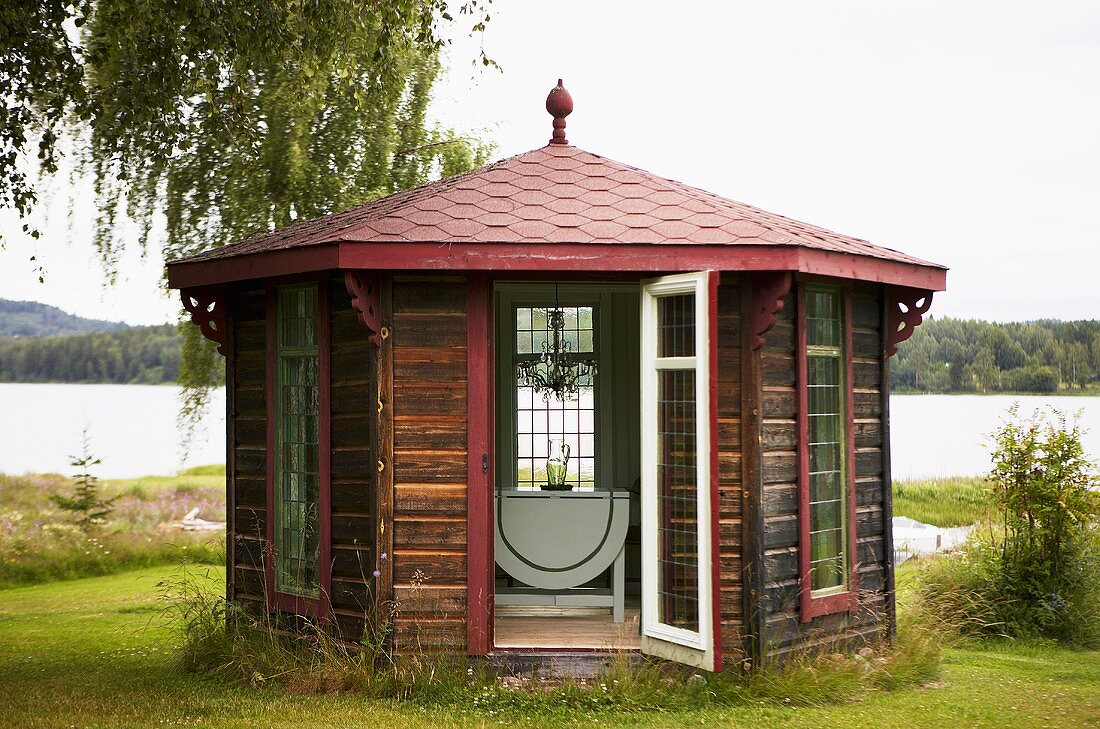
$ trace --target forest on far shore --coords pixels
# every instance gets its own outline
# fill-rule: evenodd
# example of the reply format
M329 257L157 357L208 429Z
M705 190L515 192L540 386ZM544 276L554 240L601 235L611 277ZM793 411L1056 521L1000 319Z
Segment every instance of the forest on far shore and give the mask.
M49 382L133 384L163 384L177 382L181 356L180 338L176 325L129 327L115 331L59 336L38 336L0 339L0 382L44 383Z
M918 327L911 338L898 347L898 354L890 363L892 389L896 392L983 392L1052 393L1063 390L1070 394L1100 387L1100 320L1059 321L1055 320L1004 323L946 318L930 318Z
M1100 320L1066 322L1050 320L1021 323L994 323L986 321L930 318L915 330L913 337L899 346L898 355L890 360L892 390L896 392L963 392L1074 393L1100 389ZM159 325L74 335L0 338L0 382L61 382L139 384L165 384L177 381L181 354L180 336L175 325Z

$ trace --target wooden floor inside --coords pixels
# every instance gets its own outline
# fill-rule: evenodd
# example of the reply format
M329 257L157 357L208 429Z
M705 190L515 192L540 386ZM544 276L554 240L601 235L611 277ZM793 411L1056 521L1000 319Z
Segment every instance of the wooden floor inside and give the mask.
M623 623L613 623L609 608L499 606L495 608L495 648L630 650L640 650L640 606L628 599Z

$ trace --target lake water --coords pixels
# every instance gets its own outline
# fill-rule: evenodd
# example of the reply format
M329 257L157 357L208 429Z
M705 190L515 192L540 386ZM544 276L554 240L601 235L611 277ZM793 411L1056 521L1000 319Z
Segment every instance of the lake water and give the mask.
M103 461L94 473L104 478L123 478L154 474L169 474L190 466L225 462L225 388L216 389L212 394L209 410L198 429L188 457L181 458L179 432L176 421L180 389L172 386L51 384L0 384L0 473L49 472L72 473L69 455L80 453L82 429L87 428L91 452Z
M71 472L69 454L79 453L82 428L87 427L93 453L103 461L97 474L108 479L172 473L184 467L224 462L225 407L224 388L214 391L209 409L186 459L181 458L177 420L179 388L164 386L46 384L0 384L0 472ZM892 463L895 478L982 474L989 469L987 435L997 427L1008 406L1019 400L1022 414L1049 405L1070 413L1082 410L1080 423L1091 431L1085 434L1086 452L1094 459L1100 458L1100 398L1028 396L898 395L891 397Z

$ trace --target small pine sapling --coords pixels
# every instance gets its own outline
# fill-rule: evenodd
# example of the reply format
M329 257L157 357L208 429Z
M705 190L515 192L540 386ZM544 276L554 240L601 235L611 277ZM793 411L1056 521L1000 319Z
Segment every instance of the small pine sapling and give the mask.
M58 508L74 514L76 518L76 524L86 533L104 521L114 509L113 505L119 495L104 500L99 492L99 480L90 470L101 463L101 459L94 457L91 453L87 429L82 432L82 448L80 456L71 456L70 465L80 471L72 476L74 487L74 495L53 494L49 498Z

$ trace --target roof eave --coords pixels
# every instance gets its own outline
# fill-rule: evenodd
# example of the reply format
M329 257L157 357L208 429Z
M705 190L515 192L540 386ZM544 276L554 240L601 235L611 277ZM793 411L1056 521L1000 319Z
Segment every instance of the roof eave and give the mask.
M701 270L746 271L780 270L938 291L946 290L946 268L939 265L812 249L794 245L712 244L624 244L600 245L565 243L547 243L536 246L519 246L509 243L363 243L343 242L292 249L259 252L235 257L193 261L184 260L168 264L168 279L170 288L188 288L338 269L388 270L620 272L625 271L648 273Z

